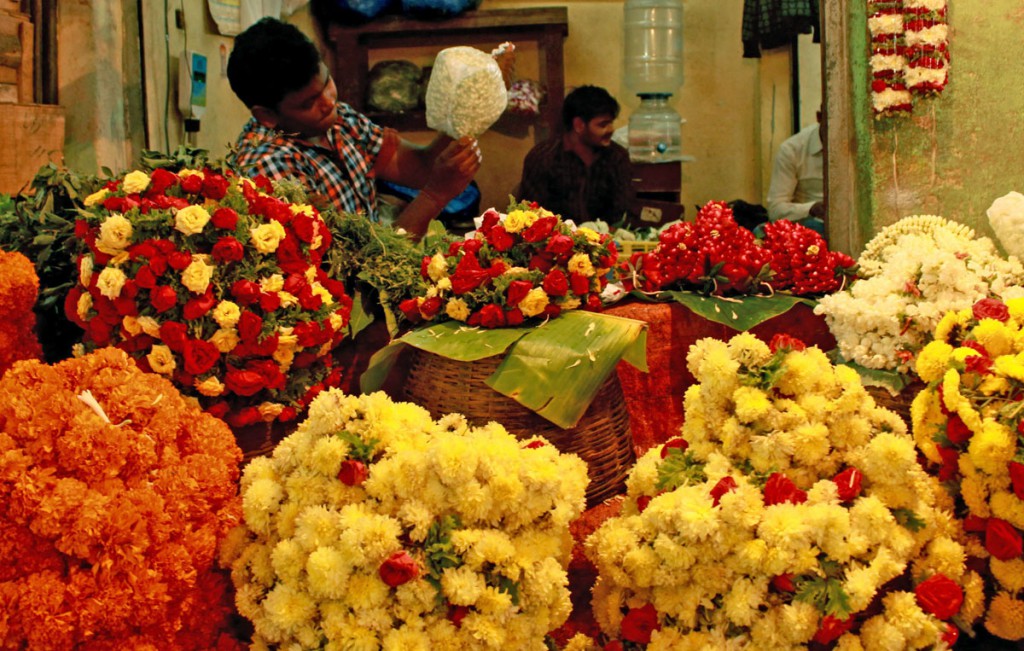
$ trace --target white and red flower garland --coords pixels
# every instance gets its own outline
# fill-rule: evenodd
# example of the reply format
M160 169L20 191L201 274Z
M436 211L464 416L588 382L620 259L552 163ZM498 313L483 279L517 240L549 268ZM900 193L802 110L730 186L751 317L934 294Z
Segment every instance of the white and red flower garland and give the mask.
M914 95L924 95L942 92L948 80L949 58L948 43L947 0L868 0L868 25L871 35L871 71L872 107L876 114L889 114L912 111Z

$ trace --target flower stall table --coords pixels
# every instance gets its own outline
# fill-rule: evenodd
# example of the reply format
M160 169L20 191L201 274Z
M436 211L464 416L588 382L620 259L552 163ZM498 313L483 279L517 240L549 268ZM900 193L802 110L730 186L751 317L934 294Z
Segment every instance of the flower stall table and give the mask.
M617 368L628 408L634 445L638 454L677 435L683 422L683 395L694 379L686 366L686 355L691 345L701 338L710 337L726 340L737 332L733 329L705 318L676 302L650 303L629 299L605 309L606 313L648 323L647 344L647 359L649 372L645 373L628 364L620 363ZM834 349L835 342L823 318L813 314L812 308L804 304L797 304L791 309L752 328L751 332L768 342L775 334L786 333L825 350Z

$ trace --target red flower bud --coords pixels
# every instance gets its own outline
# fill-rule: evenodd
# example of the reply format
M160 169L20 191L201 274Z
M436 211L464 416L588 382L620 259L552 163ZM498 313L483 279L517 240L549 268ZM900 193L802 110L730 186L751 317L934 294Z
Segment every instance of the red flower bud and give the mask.
M342 462L338 477L341 482L348 486L357 486L362 484L368 477L368 469L363 461L352 459L347 459Z
M915 589L916 600L923 610L942 620L947 620L953 617L960 610L964 597L961 587L951 579L941 574L937 574L921 582Z
M380 577L384 583L391 587L396 587L415 579L419 576L420 572L419 564L404 550L393 554L381 564L379 571Z
M674 437L665 442L662 447L660 454L662 459L667 457L673 449L677 449L681 452L684 452L688 447L688 442L684 439L680 437Z
M714 506L718 506L721 498L725 494L734 490L737 488L737 484L734 478L730 476L726 476L721 478L711 490L710 493L713 499Z
M834 477L832 482L836 483L840 500L844 502L850 502L860 495L862 487L863 474L857 469L853 467L849 467Z

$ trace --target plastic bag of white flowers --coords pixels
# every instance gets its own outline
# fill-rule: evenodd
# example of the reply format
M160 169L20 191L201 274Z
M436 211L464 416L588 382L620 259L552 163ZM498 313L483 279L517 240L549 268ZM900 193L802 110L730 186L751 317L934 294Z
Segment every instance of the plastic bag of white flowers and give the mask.
M816 314L823 315L835 339L843 361L850 362L864 369L864 380L887 386L894 394L910 381L914 357L930 340L935 327L946 312L968 308L979 300L989 297L1008 298L1024 295L1024 268L1016 257L1003 258L990 238L977 236L969 227L935 215L917 215L905 218L881 230L867 245L858 261L860 278L843 291L822 297L815 309Z
M433 421L425 410L411 403L393 402L383 392L353 397L331 389L313 401L307 420L277 446L272 456L254 459L244 469L241 485L245 526L236 529L222 548L222 562L232 570L238 612L254 624L254 649L421 649L425 651L477 649L545 649L545 635L565 622L571 610L566 572L572 544L568 526L583 510L588 469L577 456L561 454L542 439L518 440L497 424L470 428L459 414Z
M648 452L632 471L621 516L608 520L586 540L586 551L600 573L593 592L593 613L605 636L604 648L661 650L837 648L841 650L949 648L983 609L982 580L966 568L961 528L948 510L951 502L938 483L918 465L914 443L899 417L874 405L852 368L832 366L823 352L786 336L766 344L747 332L724 342L706 338L692 346L686 360L697 381L686 393L684 435Z

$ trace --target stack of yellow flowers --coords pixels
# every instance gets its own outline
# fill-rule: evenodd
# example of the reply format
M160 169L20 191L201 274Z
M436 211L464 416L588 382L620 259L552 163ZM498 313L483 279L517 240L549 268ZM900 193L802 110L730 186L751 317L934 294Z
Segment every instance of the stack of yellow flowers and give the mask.
M914 443L900 417L875 405L853 369L833 366L822 351L783 336L768 345L746 332L726 342L705 338L690 348L687 363L698 382L686 392L683 434L642 457L628 479L628 494L621 516L608 521L587 540L587 553L600 571L593 598L594 614L605 635L633 649L798 648L820 643L840 649L913 649L952 646L960 629L978 617L983 604L981 577L966 568L960 529L950 510L952 502L917 462ZM576 648L586 648L586 641L575 640Z
M1024 449L1021 445L1024 386L1024 299L999 300L983 299L969 309L947 313L938 324L933 341L922 350L915 369L928 386L916 396L911 412L914 434L918 446L956 498L958 513L964 517L964 527L970 534L969 554L988 559L989 583L993 597L987 609L985 626L993 635L1012 640L1024 640L1024 560L1022 556L1024 521Z
M496 423L470 428L460 414L433 421L427 411L411 403L392 402L383 392L353 397L331 389L313 401L307 420L268 457L255 459L246 466L241 483L245 526L237 529L223 548L223 560L231 565L239 612L253 622L255 649L544 649L545 634L565 622L571 609L566 570L572 543L568 525L583 512L587 467L577 456L561 454L541 438L519 441Z

